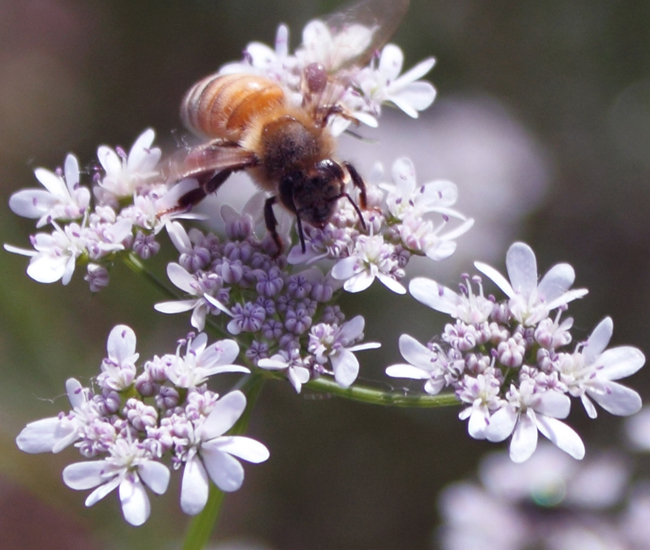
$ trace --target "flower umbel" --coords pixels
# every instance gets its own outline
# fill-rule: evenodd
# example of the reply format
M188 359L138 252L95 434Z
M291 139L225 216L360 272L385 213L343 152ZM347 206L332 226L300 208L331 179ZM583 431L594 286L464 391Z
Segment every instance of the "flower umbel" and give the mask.
M386 368L388 376L425 380L424 391L435 395L447 386L453 388L457 397L466 407L459 415L461 419L468 419L468 432L474 438L499 442L511 436L510 457L514 462L523 462L533 454L537 445L538 431L574 458L583 458L585 450L579 435L561 420L569 415L572 397L579 397L591 418L595 418L596 412L592 399L614 415L632 415L641 408L641 400L637 393L614 381L634 373L645 363L645 357L638 349L627 346L604 351L612 335L613 323L608 317L600 323L586 342L578 345L574 353L564 350L571 341L572 318L561 319L569 302L587 294L587 289L570 290L575 277L573 268L567 264L557 264L537 283L536 259L532 249L523 243L515 243L509 249L506 259L510 282L492 268L478 261L475 266L493 280L509 298L501 303L484 295L480 278L465 276L459 294L429 279L415 278L409 288L412 295L427 306L451 316L456 323L446 325L442 338L444 345L433 343L424 346L406 334L400 338L400 350L407 363ZM558 310L554 317L550 317L552 310Z

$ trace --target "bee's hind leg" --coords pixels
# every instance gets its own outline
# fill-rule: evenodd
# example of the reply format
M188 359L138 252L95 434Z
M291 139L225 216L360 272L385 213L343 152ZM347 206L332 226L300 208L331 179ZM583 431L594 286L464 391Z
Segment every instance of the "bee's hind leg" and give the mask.
M199 187L193 189L180 197L178 201L177 209L180 210L189 208L197 204L208 195L217 191L218 189L232 173L234 170L222 170L208 178L205 177L199 180Z

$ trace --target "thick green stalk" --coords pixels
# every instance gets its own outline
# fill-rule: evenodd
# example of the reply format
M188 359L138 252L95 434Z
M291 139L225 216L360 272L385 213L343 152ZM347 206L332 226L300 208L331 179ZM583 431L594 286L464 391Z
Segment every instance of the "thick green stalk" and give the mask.
M406 394L402 392L388 392L356 384L346 388L342 388L332 379L322 377L309 382L304 386L310 390L322 392L363 403L397 407L428 408L433 408L453 406L461 404L454 394L441 394L437 395L421 394Z
M182 550L202 550L208 544L210 537L217 525L225 494L214 485L210 483L210 491L207 504L200 514L194 517L190 523ZM229 432L230 435L241 435L246 432L250 419L252 410L263 385L263 378L253 375L248 378L240 389L247 397L247 406L241 417Z

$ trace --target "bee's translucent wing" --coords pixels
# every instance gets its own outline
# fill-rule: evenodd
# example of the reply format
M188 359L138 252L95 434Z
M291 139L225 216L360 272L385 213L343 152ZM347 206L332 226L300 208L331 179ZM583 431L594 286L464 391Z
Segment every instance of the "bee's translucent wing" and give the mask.
M184 178L197 177L214 172L223 171L236 171L246 168L255 164L256 160L255 154L233 144L225 145L217 145L210 143L189 150L180 152L170 161L168 178L177 181Z
M367 64L375 53L383 47L396 31L408 9L410 0L363 0L329 16L324 20L332 35L339 44L338 48L342 49L337 55L343 59L339 69L355 66L359 67Z

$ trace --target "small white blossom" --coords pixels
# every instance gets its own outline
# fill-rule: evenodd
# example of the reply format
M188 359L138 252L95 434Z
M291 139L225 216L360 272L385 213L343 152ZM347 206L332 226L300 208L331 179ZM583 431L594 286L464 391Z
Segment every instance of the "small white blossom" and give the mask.
M366 322L362 316L357 316L338 327L325 324L317 325L310 330L308 349L314 355L316 362L322 365L329 361L332 365L335 379L341 387L347 388L356 380L359 370L359 363L353 352L369 349L376 349L382 344L372 342L363 344L350 345L363 338L363 330Z
M294 349L289 352L282 351L278 354L276 354L269 358L263 358L258 361L257 366L263 369L272 370L283 370L285 374L297 393L300 393L302 385L308 382L310 378L310 371L304 360L300 357L300 353L298 349Z
M394 273L398 268L398 263L394 255L394 247L384 241L382 236L368 236L362 235L356 241L353 254L338 261L332 269L331 273L334 278L345 281L344 290L351 292L359 292L368 288L376 277L391 290L399 294L403 294L407 291L395 278Z
M435 58L428 58L400 76L404 59L403 51L395 44L387 44L382 50L377 69L366 68L356 77L360 87L366 96L378 104L388 102L392 103L411 117L418 118L418 112L428 108L434 101L436 94L435 88L428 82L418 80L431 70L435 63Z
M180 289L197 298L156 303L154 308L161 313L171 314L184 312L192 310L191 325L198 330L203 330L207 313L211 311L223 311L230 313L228 309L213 295L221 288L221 282L216 274L201 276L193 275L177 263L170 263L167 267L167 274L172 283Z
M106 146L99 146L97 155L105 174L99 182L99 187L95 188L95 193L102 202L113 202L114 198L129 197L133 196L140 187L154 178L159 177L158 173L155 169L161 156L161 149L152 146L155 136L153 129L148 129L137 138L127 156L122 150L115 150Z
M517 242L510 246L506 256L506 265L510 282L492 267L480 262L475 262L476 268L492 280L510 299L510 311L516 320L528 326L534 325L546 317L551 310L564 305L587 294L587 289L579 289L569 290L575 279L574 269L568 264L558 264L551 268L538 284L537 264L534 252L529 246L521 242Z
M426 278L420 277L412 280L409 285L409 291L413 297L425 305L435 310L449 315L469 324L479 324L488 320L494 306L493 302L483 296L483 291L479 278L474 280L479 285L480 294L474 294L469 280L462 288L463 292L458 294L434 281Z
M194 388L204 383L212 375L223 373L251 373L248 368L233 364L239 354L239 345L233 340L222 340L207 346L208 337L206 333L201 333L188 341L186 354L182 358L178 352L167 369L167 378L178 388Z
M56 417L42 419L28 424L17 437L16 442L19 449L28 453L59 452L73 443L80 437L85 426L100 415L88 400L88 393L75 378L71 378L66 381L66 390L68 398L73 410L67 415L61 414Z
M254 463L265 462L269 456L268 450L263 444L245 436L229 436L223 435L233 427L246 408L246 398L241 391L233 391L215 402L214 407L203 423L195 430L185 465L181 489L181 507L185 513L192 515L198 514L206 505L209 490L208 477L223 491L232 492L240 488L244 478L244 470L238 458Z
M133 382L136 372L136 367L135 363L139 357L139 354L135 352L136 346L136 336L133 330L129 327L125 325L117 325L110 332L107 342L107 347L108 357L103 360L101 367L102 372L98 377L98 383L102 386L118 391L128 388Z
M554 390L540 391L532 380L528 379L521 382L518 388L512 385L507 395L508 401L490 417L486 436L489 441L497 442L502 441L511 435L510 456L513 462L523 462L533 454L537 445L537 434L538 430L558 447L577 459L583 458L585 451L584 445L576 432L559 420L567 417L570 409L570 399L566 395Z
M597 412L591 398L611 414L622 416L629 416L639 411L642 405L640 396L637 392L614 381L631 375L638 371L645 363L645 357L641 351L631 346L623 346L605 350L613 334L613 320L607 317L599 323L583 346L572 355L568 355L560 362L559 369L561 380L568 386L570 395L580 398L590 418L597 417Z
M65 159L64 170L64 176L39 167L33 172L45 189L27 189L16 192L10 197L9 206L14 213L27 218L39 218L35 227L39 228L54 220L73 220L82 218L88 208L90 199L90 190L79 185L79 168L77 158L70 153Z
M68 466L63 470L63 478L66 485L75 490L83 490L97 487L86 499L85 504L89 508L119 486L119 496L124 517L127 522L135 526L142 525L150 516L150 504L143 482L156 494L162 494L166 491L171 473L168 468L156 460L136 442L130 442L120 438L110 450L110 456L103 460L75 463Z

